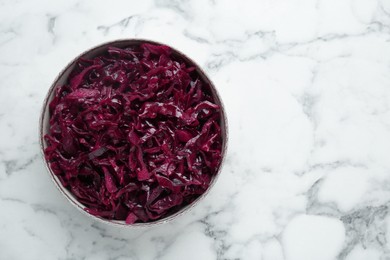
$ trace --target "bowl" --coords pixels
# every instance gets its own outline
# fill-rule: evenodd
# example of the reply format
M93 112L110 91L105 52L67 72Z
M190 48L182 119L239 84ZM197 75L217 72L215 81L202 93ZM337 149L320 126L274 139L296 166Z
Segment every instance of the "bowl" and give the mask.
M227 119L222 101L213 83L201 68L191 59L181 52L169 46L172 50L172 55L180 57L185 62L194 66L201 79L208 84L215 101L221 108L221 121L220 125L221 129L222 141L221 162L209 185L208 189L191 203L185 206L176 212L172 214L152 222L127 224L122 220L112 220L93 215L84 210L85 206L77 200L75 196L70 191L64 187L59 179L53 172L49 164L44 155L44 151L47 146L44 136L48 133L49 125L49 111L48 106L54 95L57 86L65 84L69 75L80 58L92 58L106 51L108 46L121 48L123 47L139 45L143 43L162 45L168 46L169 45L149 40L139 39L123 39L104 43L87 50L76 57L60 72L49 89L45 99L44 100L39 123L39 134L40 148L42 156L49 174L55 185L58 189L70 203L83 213L99 222L116 226L135 227L149 227L168 222L187 212L200 202L210 191L215 184L223 166L227 147L228 134L227 131Z

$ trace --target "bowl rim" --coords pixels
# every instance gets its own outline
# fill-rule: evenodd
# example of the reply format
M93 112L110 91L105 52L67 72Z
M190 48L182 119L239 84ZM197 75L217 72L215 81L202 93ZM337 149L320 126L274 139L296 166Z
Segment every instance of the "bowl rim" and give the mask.
M87 49L79 54L69 62L66 65L57 75L47 91L41 108L39 120L39 139L40 153L45 165L45 167L56 187L60 192L71 204L85 215L90 217L96 221L112 226L118 227L135 228L145 228L157 226L170 222L182 215L189 212L204 199L214 186L222 172L222 170L225 164L229 138L228 129L228 123L224 104L217 89L207 73L192 59L177 49L177 48L170 45L153 40L141 38L124 38L105 42L104 42ZM126 224L124 220L111 220L88 213L82 206L86 207L74 197L61 183L51 169L48 162L45 157L44 152L45 147L44 132L44 120L48 105L51 100L51 96L57 87L58 82L68 70L72 66L82 57L100 48L117 44L128 43L130 44L128 45L146 43L169 46L173 52L183 58L187 62L192 63L196 68L196 69L207 82L212 90L213 94L217 99L221 106L221 114L224 125L224 132L222 137L224 142L222 147L221 156L221 161L219 167L210 183L209 187L197 198L192 202L174 213L156 221L141 223Z

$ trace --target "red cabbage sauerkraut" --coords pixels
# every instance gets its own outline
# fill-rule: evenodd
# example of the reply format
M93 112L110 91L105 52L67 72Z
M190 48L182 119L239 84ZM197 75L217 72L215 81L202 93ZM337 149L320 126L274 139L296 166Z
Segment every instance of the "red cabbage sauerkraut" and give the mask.
M205 192L219 168L223 143L221 131L221 107L217 104L209 85L203 81L193 65L186 62L165 45L144 44L122 48L110 47L102 54L91 59L80 59L71 73L65 85L57 86L54 96L49 105L50 120L48 134L44 137L47 145L45 156L53 172L59 179L64 187L71 192L89 213L106 219L125 220L127 224L155 221L176 212L193 201Z

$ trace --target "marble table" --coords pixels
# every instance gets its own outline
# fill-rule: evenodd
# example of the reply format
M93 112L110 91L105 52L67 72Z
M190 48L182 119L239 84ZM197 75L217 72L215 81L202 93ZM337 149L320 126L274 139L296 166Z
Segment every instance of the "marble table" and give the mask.
M0 260L38 259L133 260L250 259L275 260L390 259L390 0L191 0L119 1L41 0L0 0ZM93 221L73 208L55 188L44 168L38 145L38 119L44 95L58 72L75 56L89 47L117 38L146 38L167 43L186 53L203 67L215 83L225 103L229 121L230 141L226 165L215 187L206 199L189 213L168 224L150 229L118 229Z

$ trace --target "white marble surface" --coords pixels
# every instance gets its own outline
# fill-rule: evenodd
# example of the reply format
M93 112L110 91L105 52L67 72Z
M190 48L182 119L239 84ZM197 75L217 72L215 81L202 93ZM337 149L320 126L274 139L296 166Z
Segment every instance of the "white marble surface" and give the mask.
M195 0L115 1L41 0L34 1L0 0L0 259L65 259L167 260L184 259L250 259L275 260L390 259L390 0ZM215 188L205 200L190 213L167 225L147 230L122 230L97 223L78 212L57 191L45 171L38 148L38 118L45 93L59 70L76 55L85 49L108 40L133 37L153 39L171 44L186 53L204 67L216 84L226 105L230 126L230 144L226 166Z

